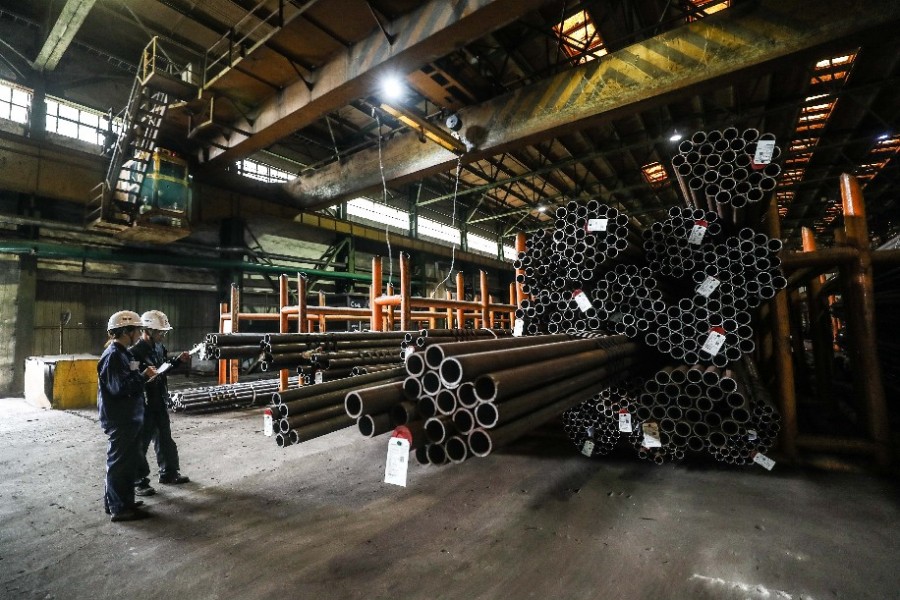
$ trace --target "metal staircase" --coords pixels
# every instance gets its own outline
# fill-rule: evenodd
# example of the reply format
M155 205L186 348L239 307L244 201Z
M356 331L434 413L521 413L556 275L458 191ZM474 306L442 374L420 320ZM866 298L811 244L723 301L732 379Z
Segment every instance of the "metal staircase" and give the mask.
M165 114L171 99L196 96L198 89L192 83L182 80L172 62L165 61L164 69L157 69L159 48L155 37L142 52L141 71L135 77L127 106L123 113L121 127L114 145L105 180L93 188L85 212L85 226L90 229L112 232L121 232L133 226L138 217L140 204L139 193L155 149Z

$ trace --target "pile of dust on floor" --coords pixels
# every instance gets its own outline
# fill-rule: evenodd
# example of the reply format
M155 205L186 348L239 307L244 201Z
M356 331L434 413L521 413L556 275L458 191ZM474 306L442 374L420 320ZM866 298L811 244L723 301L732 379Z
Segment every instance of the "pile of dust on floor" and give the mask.
M411 465L406 489L383 483L387 436L368 441L352 428L282 450L263 434L259 410L199 416L173 415L173 431L181 453L182 471L194 480L182 486L157 485L158 495L146 499L154 518L130 523L110 523L101 506L106 441L93 410L57 411L35 409L20 399L0 399L0 598L9 599L133 598L137 599L360 598L483 598L772 599L894 598L900 589L900 526L897 485L871 475L790 469L778 464L771 474L758 467L736 469L707 463L655 466L627 456L592 461L577 454L556 429L550 426L486 458L440 468Z

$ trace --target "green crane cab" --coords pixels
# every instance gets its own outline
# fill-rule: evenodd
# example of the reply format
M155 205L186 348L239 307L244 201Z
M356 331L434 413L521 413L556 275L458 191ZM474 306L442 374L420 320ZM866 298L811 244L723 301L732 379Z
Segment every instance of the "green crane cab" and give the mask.
M156 147L151 154L142 153L124 163L117 181L113 200L119 210L130 215L131 227L121 232L120 237L142 241L163 242L182 238L190 233L189 223L192 200L192 192L187 162L171 151Z

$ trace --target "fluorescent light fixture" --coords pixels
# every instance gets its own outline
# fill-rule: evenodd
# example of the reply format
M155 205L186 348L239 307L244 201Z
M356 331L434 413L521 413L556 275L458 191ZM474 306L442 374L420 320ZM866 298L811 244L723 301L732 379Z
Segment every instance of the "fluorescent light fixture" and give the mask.
M680 141L683 137L683 135L676 130L675 130L669 138L670 143L671 142L675 142Z

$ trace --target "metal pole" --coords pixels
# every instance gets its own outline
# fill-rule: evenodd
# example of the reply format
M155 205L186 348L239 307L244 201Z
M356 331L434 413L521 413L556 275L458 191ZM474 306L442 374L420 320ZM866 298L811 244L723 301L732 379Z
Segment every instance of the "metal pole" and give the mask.
M854 176L844 173L840 177L845 229L848 244L859 251L858 259L850 266L849 288L850 300L848 313L851 344L851 355L854 377L865 402L868 428L872 439L877 444L876 459L880 466L885 467L890 463L889 441L890 433L880 365L876 349L876 328L873 277L864 199L858 181Z
M788 306L788 289L783 289L778 291L770 304L771 309L775 374L775 393L782 418L781 447L788 460L795 461L797 457L796 439L798 434L794 372L791 354ZM767 220L770 238L781 239L781 229L777 202L773 199L769 204Z
M400 292L401 297L400 314L400 329L408 332L411 328L411 288L409 256L406 252L400 252L400 283L401 287Z
M833 352L832 326L828 314L823 305L825 299L821 294L822 285L825 279L823 275L810 279L807 285L807 298L811 339L813 347L814 367L817 397L824 403L830 403L831 397L831 391ZM813 230L808 227L801 228L802 247L805 252L813 252L817 249Z
M382 323L381 308L376 304L375 300L381 296L382 278L382 260L380 256L373 256L372 263L372 283L370 289L370 306L371 310L370 327L370 331L382 331Z
M283 309L289 304L288 281L288 277L285 273L279 276L279 333L289 333L289 322L288 315ZM284 390L288 388L289 369L281 369L279 372L279 390Z

